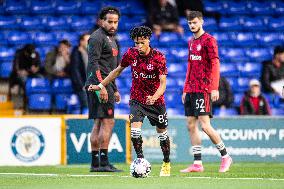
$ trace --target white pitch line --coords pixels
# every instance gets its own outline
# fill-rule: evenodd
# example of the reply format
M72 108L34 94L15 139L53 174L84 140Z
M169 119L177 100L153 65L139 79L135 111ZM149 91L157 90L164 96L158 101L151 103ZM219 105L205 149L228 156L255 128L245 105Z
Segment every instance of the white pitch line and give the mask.
M122 176L118 175L108 175L104 174L98 175L74 174L59 174L41 173L0 173L0 175L8 175L27 176L39 176L54 177L58 177L60 176L65 177L63 176L72 177L113 177L128 178L132 176L125 176L127 175ZM284 181L284 179L280 178L259 178L255 177L247 178L243 177L239 178L235 178L231 177L232 178L227 177L221 178L223 177L181 177L179 178L196 179L207 179L226 180L261 180L280 181ZM158 179L158 176L147 176L150 177L157 177ZM177 177L176 175L175 177Z

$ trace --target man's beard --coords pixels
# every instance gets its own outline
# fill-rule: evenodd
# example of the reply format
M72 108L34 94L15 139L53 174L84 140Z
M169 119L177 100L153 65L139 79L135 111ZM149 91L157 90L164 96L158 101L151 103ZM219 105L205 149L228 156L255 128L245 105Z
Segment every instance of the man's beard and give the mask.
M197 31L195 32L191 32L195 34L199 32L201 28L199 27Z

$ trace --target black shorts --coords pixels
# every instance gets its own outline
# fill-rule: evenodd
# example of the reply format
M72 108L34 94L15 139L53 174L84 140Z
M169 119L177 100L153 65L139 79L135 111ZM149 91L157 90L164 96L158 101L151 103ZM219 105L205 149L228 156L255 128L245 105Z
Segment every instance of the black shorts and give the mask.
M134 100L130 100L130 116L129 114L130 123L137 122L141 122L143 123L144 118L147 116L152 126L156 126L161 129L165 129L168 125L168 121L167 114L166 110L165 105L146 105L142 104L139 102Z
M106 118L114 118L114 92L112 88L113 87L108 86L106 87L108 94L108 102L106 103L101 103L99 97L99 92L89 91L85 90L87 91L87 96L89 112L89 119ZM87 85L86 90L88 87Z
M185 116L192 116L196 117L204 115L209 115L210 118L214 117L213 116L212 111L212 107L211 94L209 93L187 93L185 99L184 107L185 111Z

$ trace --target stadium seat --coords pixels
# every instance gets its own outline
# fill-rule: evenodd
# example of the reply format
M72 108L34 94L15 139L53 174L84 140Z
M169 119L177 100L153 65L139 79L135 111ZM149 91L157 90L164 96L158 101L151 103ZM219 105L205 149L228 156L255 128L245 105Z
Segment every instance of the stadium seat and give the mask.
M23 45L29 43L31 43L31 37L25 32L12 31L8 33L7 38L9 45L16 46Z
M27 5L27 1L23 1L9 0L10 1L6 1L5 9L6 13L8 13L12 15L19 14L28 14L29 12L28 6Z
M146 16L147 14L143 4L141 1L127 1L127 5L129 9L129 10L128 14L131 15L137 15ZM134 7L140 7L138 8L132 8Z
M49 32L49 33L40 32L36 32L33 36L34 43L38 46L44 46L57 45L58 42L53 34Z
M282 108L272 108L271 110L271 114L275 116L283 116L284 114L284 109Z
M203 26L206 31L216 31L218 28L218 24L217 24L215 19L213 18L205 18L204 24ZM188 26L187 27L188 29Z
M52 106L51 103L51 95L49 94L44 94L38 93L40 94L34 94L28 95L28 109L33 110L50 110Z
M220 108L218 108L214 110L214 115L216 116L223 117L230 116L234 116L238 115L238 113L236 109L234 108L224 108L226 109Z
M283 31L284 29L284 17L281 17L277 18L270 18L268 24L268 28L272 31Z
M183 104L182 106L181 95L182 94L177 93L179 92L173 91L168 91L167 93L166 91L165 98L166 106L170 108L182 108Z
M42 60L43 59L45 58L47 53L53 49L50 47L39 47L35 49L38 51L38 52Z
M73 92L73 89L71 80L68 78L65 78L61 79L55 79L52 81L51 88L53 94L65 93L69 93L69 94Z
M0 61L11 61L11 63L14 57L15 51L15 49L11 48L10 48L0 47Z
M2 46L6 46L8 42L6 39L5 35L2 33L0 33L0 45Z
M220 72L222 76L227 77L235 77L239 76L239 73L235 64L233 63L222 63L224 64L220 64Z
M184 73L185 71L186 73L187 65L186 63L178 63L174 62L176 63L169 63L168 66L168 72L171 76L172 75L178 76Z
M67 108L67 104L69 97L70 99L70 94L59 94L55 95L55 109L58 110L66 110Z
M275 3L275 7L274 10L275 8L275 12L277 15L281 15L281 17L284 13L284 2L280 1L276 1Z
M19 25L18 26L17 18L12 16L0 16L0 29L18 29Z
M270 106L270 107L274 108L272 107L276 108L280 108L280 98L282 98L278 95L271 93L263 93L263 95L266 99Z
M53 1L44 0L46 1L38 0L33 0L32 2L31 0L30 10L32 14L36 14L36 15L41 14L52 15L55 11L55 7L54 9L55 5Z
M239 22L239 19L235 17L225 18L227 17L222 17L220 20L219 27L221 30L226 31L238 31L242 30L242 27Z
M248 14L246 3L244 2L239 1L239 2L232 1L228 1L227 6L227 14L230 15L234 15L238 16L239 15L243 15Z
M177 85L177 83L175 79L173 78L168 77L167 80L167 84L166 82L167 86L167 89L175 89Z
M75 15L79 13L80 13L80 9L81 3L76 1L57 1L56 4L56 13L60 15L65 14L74 15L75 13Z
M39 93L50 93L50 83L48 79L44 78L28 78L26 82L26 94Z
M259 62L270 59L272 58L270 53L269 50L268 50L264 48L249 48L251 49L246 49L245 54L246 52L246 56L250 58L250 61L255 62Z
M183 117L184 113L184 109L180 108L167 108L167 115L170 116L181 116L182 115Z
M173 55L173 56L177 61L186 60L187 60L188 56L188 49L186 48L171 48L171 52L170 50L171 55Z
M243 49L241 48L219 48L220 56L226 60L226 62L244 62L249 60L247 59L249 58L245 57L245 53Z
M79 35L77 33L73 32L54 32L55 38L56 36L56 41L58 42L64 39L66 39L70 42L72 46L74 46L78 45L79 37Z
M82 2L81 6L81 10L80 10L82 15L87 15L85 14L92 15L96 15L96 13L98 13L101 8L101 2L99 1L85 1L83 2Z
M127 2L119 1L103 1L102 3L102 7L113 6L118 8L122 14L128 15L129 13L128 6Z
M234 46L234 41L232 41L229 37L228 33L226 32L212 32L211 34L214 36L217 41L219 46L230 47Z
M254 18L250 17L246 17L240 20L242 20L241 22L244 29L244 30L251 31L262 31L267 30L267 29L263 22L262 18L256 17Z
M123 87L127 87L126 86L125 80L121 77L117 78L115 81L116 85L119 90L125 88Z
M263 64L257 63L238 63L237 65L238 69L240 72L241 77L248 77L259 78L261 73L262 65Z
M233 91L236 92L238 87L237 77L226 77L226 78L230 85Z
M244 92L248 90L249 88L249 83L250 79L245 77L239 77L237 80L237 84L238 86L236 91L239 92Z
M275 46L281 44L283 44L283 40L281 34L282 33L273 33L269 32L266 32L262 33L258 33L256 34L256 38L258 42L259 45L261 46L268 47Z
M11 62L3 62L1 63L0 64L0 78L8 78L10 75L12 71L13 65L13 63Z
M159 41L159 45L162 46L169 47L173 45L171 44L175 44L179 43L180 39L179 41L179 37L177 33L169 32L163 32L160 36Z
M47 30L69 30L70 28L70 26L68 22L67 18L63 17L47 17L46 21L45 26Z
M251 33L234 33L236 34L232 35L232 39L233 39L236 46L243 47L248 47L257 46L258 44L254 37L255 36Z
M27 31L32 30L42 30L44 29L44 25L42 25L41 20L41 19L37 17L33 17L23 16L25 17L21 17L21 23L20 21L19 25L21 28L22 29Z
M80 114L81 112L80 102L78 96L76 94L72 94L72 96L71 94L67 102L67 113L70 114Z
M234 97L233 106L236 107L240 107L241 102L244 95L244 93L234 93Z
M272 10L271 2L262 2L250 1L248 4L248 11L253 15L273 15L274 13L273 8Z
M133 42L130 38L128 33L126 32L119 32L121 33L117 33L117 38L119 42L120 45L124 47L128 47L132 46Z
M204 8L206 12L213 13L217 13L215 12L221 13L224 9L224 7L222 1L221 2L219 1L213 2L209 1L205 3L204 6L205 6Z

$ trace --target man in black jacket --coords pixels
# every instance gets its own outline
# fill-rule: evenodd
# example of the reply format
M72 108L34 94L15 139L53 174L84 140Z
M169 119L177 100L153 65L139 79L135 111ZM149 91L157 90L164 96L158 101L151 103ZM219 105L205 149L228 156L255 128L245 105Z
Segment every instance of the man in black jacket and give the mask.
M263 87L264 92L271 93L276 93L278 90L276 92L275 88L272 87L271 83L277 81L284 79L284 47L280 46L276 46L274 50L274 53L272 61L264 61L263 63L263 67L261 79ZM282 88L283 86L284 85L280 86ZM279 93L280 96L280 92L277 92ZM279 90L279 91L281 91L281 89Z
M71 54L70 73L71 78L73 86L73 88L75 92L78 96L81 104L81 109L83 113L86 110L87 106L87 98L86 93L84 87L86 80L86 70L88 62L88 57L87 46L90 35L86 33L87 34L82 34L79 39L79 46L75 47L74 48Z

